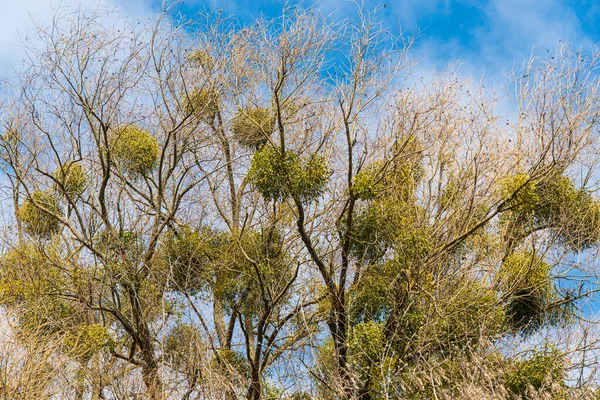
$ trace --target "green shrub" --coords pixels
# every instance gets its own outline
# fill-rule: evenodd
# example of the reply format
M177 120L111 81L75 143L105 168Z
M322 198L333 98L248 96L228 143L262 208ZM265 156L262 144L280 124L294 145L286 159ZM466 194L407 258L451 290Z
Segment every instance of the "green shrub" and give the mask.
M371 200L375 198L379 192L381 192L383 186L380 178L378 175L379 171L376 165L372 165L365 168L353 177L352 184L352 194L357 198L363 200Z
M209 279L213 264L220 256L224 249L225 242L223 235L207 230L194 230L185 226L179 233L169 232L161 246L161 255L166 264L170 274L173 288L178 291L190 293L196 293L204 289Z
M360 209L355 218L350 250L353 255L365 262L375 262L382 258L389 250L394 250L397 259L407 264L424 256L430 251L432 246L431 231L418 220L419 209L416 205L405 202L393 197L386 197L376 199Z
M182 324L176 326L168 335L165 340L163 349L166 357L172 367L179 370L186 369L186 367L197 367L201 357L202 345L202 341L200 333L197 327L187 324Z
M352 186L352 194L357 198L363 200L369 200L385 198L392 199L396 201L406 202L412 200L422 174L420 164L413 160L409 159L394 159L386 162L379 161L367 166L360 172L353 177Z
M536 183L526 174L518 174L512 177L502 180L501 194L507 208L510 208L514 211L524 212L532 210L535 205L537 205L540 199L539 195L536 190L537 188Z
M222 349L217 350L218 355L214 358L212 363L215 370L220 371L224 376L233 377L236 381L248 379L250 376L250 369L244 357L237 352L232 350Z
M441 304L434 305L438 310L434 310L428 322L434 329L434 334L439 342L457 348L468 348L477 344L483 338L493 338L504 331L506 316L504 311L494 290L486 285L486 283L478 279L464 278L452 285L439 300Z
M71 353L77 356L89 357L90 356L105 348L109 348L114 346L114 340L104 325L96 324L80 325L69 331L64 337L63 343Z
M63 260L52 245L42 250L38 244L25 242L18 245L0 257L0 304L12 310L17 310L18 324L18 333L26 336L62 333L77 321L77 312L71 303L66 299L55 294L62 292L69 283L63 271Z
M527 174L518 174L503 181L502 194L510 210L501 216L501 221L507 228L506 234L513 239L522 240L526 235L541 229L549 229L562 243L573 251L581 251L589 248L600 240L600 203L594 199L590 193L583 189L576 189L570 178L562 175L553 175L546 179L538 182L532 182Z
M131 231L120 231L113 229L111 230L104 230L97 233L94 239L94 243L97 250L102 253L105 260L111 267L119 270L123 267L127 268L138 264L142 255L143 249L142 239L138 233Z

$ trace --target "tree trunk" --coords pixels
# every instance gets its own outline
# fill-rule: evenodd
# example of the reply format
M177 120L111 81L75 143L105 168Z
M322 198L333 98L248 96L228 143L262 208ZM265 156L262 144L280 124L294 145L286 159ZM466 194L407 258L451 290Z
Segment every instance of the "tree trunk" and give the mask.
M158 366L154 359L154 362L145 362L142 368L142 376L147 389L148 398L151 400L162 400L162 386L160 378L158 372Z
M160 400L162 397L162 384L158 370L158 363L155 357L153 343L150 330L146 322L142 307L139 301L136 288L132 284L128 289L129 298L132 305L132 310L137 332L137 343L140 349L143 361L142 370L142 376L147 389L149 399L154 400Z
M252 368L251 377L251 381L248 392L247 399L250 400L260 400L262 388L261 389L260 375L256 368Z

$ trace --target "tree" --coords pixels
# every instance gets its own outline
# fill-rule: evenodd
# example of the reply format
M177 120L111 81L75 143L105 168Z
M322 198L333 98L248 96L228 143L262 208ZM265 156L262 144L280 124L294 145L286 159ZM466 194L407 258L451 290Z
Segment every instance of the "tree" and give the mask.
M51 27L36 29L39 44L28 48L28 67L9 85L0 121L0 162L14 217L6 226L5 248L0 261L0 302L12 318L15 338L25 349L47 340L53 344L39 357L60 360L71 367L69 386L55 372L32 369L40 397L57 384L64 398L119 398L145 393L147 398L355 398L534 398L538 395L593 396L588 357L598 343L589 330L579 330L584 302L594 298L595 252L600 236L600 204L596 197L597 58L561 45L552 59L531 59L513 79L515 117L505 121L496 110L496 93L467 82L451 69L425 82L411 74L418 67L409 52L411 41L389 34L374 12L359 10L357 16L336 25L313 9L290 7L278 18L242 25L219 14L201 14L197 23L173 23L163 15L152 23L106 23L106 14L58 14ZM569 348L550 344L559 333L585 335L585 340ZM510 347L525 338L530 345L520 352ZM581 374L577 385L566 384L576 371Z

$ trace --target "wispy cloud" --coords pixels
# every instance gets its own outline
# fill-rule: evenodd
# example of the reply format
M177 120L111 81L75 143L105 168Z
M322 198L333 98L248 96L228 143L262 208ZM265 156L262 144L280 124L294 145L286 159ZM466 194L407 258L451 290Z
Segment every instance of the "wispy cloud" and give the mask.
M463 74L479 76L483 73L492 78L501 77L503 71L527 59L534 47L543 52L547 49L553 51L559 41L566 41L591 48L598 32L595 27L600 17L600 6L591 0L572 1L562 0L361 0L357 1L337 0L306 0L302 3L307 6L316 5L326 14L339 18L355 14L357 4L363 4L367 10L381 5L380 15L390 27L400 25L405 33L421 31L422 35L414 49L416 55L424 60L423 69L436 70L445 68L448 63L461 59ZM122 13L137 16L148 15L157 4L158 0L62 0L58 3L47 0L20 0L4 5L0 19L0 76L7 74L22 54L19 44L18 32L24 34L31 25L32 19L38 22L48 21L57 7L114 8ZM196 10L210 8L222 9L227 13L232 13L243 20L249 20L262 14L275 15L280 13L284 0L259 0L250 3L244 0L186 0L179 10L191 17Z
M584 26L582 18L589 18L589 13L581 7L577 8L573 2L554 0L513 0L467 1L427 0L421 8L421 2L411 0L388 5L393 11L394 17L410 30L422 29L423 34L415 50L429 64L441 69L450 62L460 59L463 63L463 68L476 75L484 74L494 77L500 76L503 70L521 62L528 58L534 48L542 52L549 49L552 53L560 41L569 42L576 46L592 47L594 40Z
M19 64L23 55L22 40L29 31L33 28L33 24L45 24L50 22L54 13L61 9L65 10L74 9L78 7L88 10L95 10L99 9L114 10L121 14L139 17L147 15L151 12L150 2L146 0L63 0L56 2L45 0L19 0L15 1L7 1L2 6L2 11L0 15L0 78L11 74L15 66Z

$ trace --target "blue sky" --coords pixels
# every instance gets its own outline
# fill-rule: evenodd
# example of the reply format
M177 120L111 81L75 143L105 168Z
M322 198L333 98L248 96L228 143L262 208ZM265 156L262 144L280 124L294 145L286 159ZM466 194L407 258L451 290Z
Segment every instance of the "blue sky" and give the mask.
M504 71L524 61L535 47L542 53L549 49L553 50L559 41L568 41L574 45L592 49L595 41L600 41L600 1L586 0L386 0L362 0L366 9L371 9L379 4L386 7L380 10L380 17L393 29L401 29L407 36L420 31L420 36L413 50L416 56L423 60L422 66L429 71L442 69L450 62L460 60L462 73L478 77L484 73L488 78L501 78ZM0 77L10 73L11 66L18 62L20 52L17 46L19 39L16 33L25 31L32 18L37 21L47 21L57 6L73 7L80 5L90 8L100 5L113 8L133 17L144 17L160 10L162 0L0 0L3 12L0 16ZM272 16L281 13L282 1L278 0L185 0L176 9L191 19L197 10L209 8L222 9L225 13L234 15L243 22L261 15ZM357 7L356 3L344 0L308 0L303 3L307 6L315 5L325 14L337 19L354 15Z
M499 77L515 63L520 64L530 56L532 49L536 48L542 54L548 50L552 52L560 41L569 42L578 47L583 46L587 49L592 49L596 40L600 40L600 2L592 0L485 0L387 0L383 1L363 0L366 9L372 9L378 5L382 6L379 15L392 29L400 29L407 35L420 34L413 51L426 68L441 69L455 61L460 60L464 72L478 77L482 74L492 78ZM213 7L233 13L244 22L262 14L269 16L277 15L281 9L281 0L261 0L249 2L238 0L216 0L209 4ZM324 13L337 19L355 14L357 6L354 2L342 0L323 0L319 1L304 1L305 5L316 5ZM178 9L189 17L198 9L207 7L208 3L202 0L187 0Z

